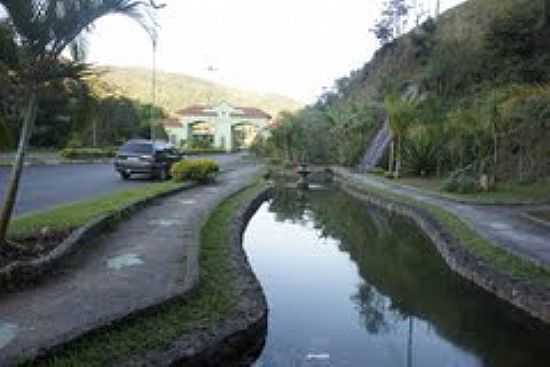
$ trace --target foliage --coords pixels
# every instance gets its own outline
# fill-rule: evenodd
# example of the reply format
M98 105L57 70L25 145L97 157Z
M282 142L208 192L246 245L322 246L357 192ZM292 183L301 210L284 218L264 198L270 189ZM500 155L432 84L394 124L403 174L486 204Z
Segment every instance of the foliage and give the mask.
M45 228L54 232L67 232L85 224L89 221L100 216L110 214L136 202L176 189L180 188L182 185L174 182L163 182L144 185L134 189L122 191L103 196L90 200L63 205L46 211L23 215L15 218L9 232L9 236L13 238L27 238L32 237L38 234Z
M387 0L384 4L384 8L381 16L371 31L381 43L383 45L391 42L401 35L404 30L403 20L409 14L410 6L407 0Z
M427 176L432 175L437 172L438 159L441 153L441 150L438 143L426 132L420 132L410 137L404 142L402 155L403 165L403 169L405 173L417 176Z
M275 116L283 110L295 111L302 107L302 104L290 98L278 95L267 94L263 95L227 87L183 74L158 71L157 76L158 89L157 104L168 113L173 113L187 106L197 104L210 104L216 102L226 101L234 105L243 106L255 106ZM113 87L124 91L124 95L143 104L151 102L150 83L150 70L139 68L130 68L110 67L100 71L101 81Z
M111 158L116 155L116 149L114 148L109 149L91 148L65 148L60 153L63 158L70 159L92 159Z
M198 160L183 160L174 164L171 169L171 175L176 182L188 181L194 181L203 183L213 179L214 175L219 172L219 167L216 161L205 159L200 159Z
M479 182L471 171L467 169L461 169L454 172L445 180L442 188L447 192L465 194L474 193L480 191Z
M546 48L549 44L547 40L550 31L545 14L541 9L542 2L536 0L530 4L512 9L509 9L490 23L485 39L488 56L488 71L500 82L508 83L512 82L527 83L546 81L550 76L547 71L547 65L550 60Z

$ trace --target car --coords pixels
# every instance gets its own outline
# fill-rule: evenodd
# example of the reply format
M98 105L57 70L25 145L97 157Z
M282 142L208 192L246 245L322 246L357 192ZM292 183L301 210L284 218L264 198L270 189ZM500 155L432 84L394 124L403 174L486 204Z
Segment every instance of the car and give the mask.
M146 174L153 178L157 178L163 181L169 179L171 166L182 159L183 157L172 144L163 141L155 140L156 141L148 140L135 139L127 141L119 150L114 161L115 170L120 174L121 178L125 180L130 179L133 174Z

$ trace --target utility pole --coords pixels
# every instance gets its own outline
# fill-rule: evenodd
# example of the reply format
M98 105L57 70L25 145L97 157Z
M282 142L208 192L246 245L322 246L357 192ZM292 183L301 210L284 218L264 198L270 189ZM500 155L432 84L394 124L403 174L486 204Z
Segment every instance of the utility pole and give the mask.
M154 112L156 107L157 81L157 71L156 73L157 63L156 57L157 49L157 39L155 36L152 40L153 56L152 80L152 100L150 112L150 137L153 142L155 141L155 114Z

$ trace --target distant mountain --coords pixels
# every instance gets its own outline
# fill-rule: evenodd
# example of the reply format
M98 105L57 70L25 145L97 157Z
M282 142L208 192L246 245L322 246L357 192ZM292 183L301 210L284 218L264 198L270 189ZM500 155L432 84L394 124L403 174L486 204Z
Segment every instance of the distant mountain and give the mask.
M288 97L274 94L262 94L241 90L183 74L175 73L157 72L157 104L170 113L194 104L212 104L218 102L225 101L233 105L247 107L257 107L269 113L274 117L283 110L293 111L302 108L302 104ZM140 68L104 67L100 70L104 72L101 77L104 81L122 90L125 95L145 103L151 103L151 70Z

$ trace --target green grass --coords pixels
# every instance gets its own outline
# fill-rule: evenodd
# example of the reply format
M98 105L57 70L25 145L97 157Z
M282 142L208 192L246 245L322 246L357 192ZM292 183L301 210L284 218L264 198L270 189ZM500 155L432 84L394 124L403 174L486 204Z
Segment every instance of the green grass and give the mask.
M30 237L38 233L45 227L54 232L64 232L78 227L97 217L114 212L128 205L136 202L178 188L183 184L170 181L168 182L146 184L141 187L129 190L117 192L104 196L95 199L83 201L61 206L42 212L32 213L17 217L12 222L9 229L9 237L16 238Z
M531 184L522 184L502 183L498 184L494 191L468 194L450 193L442 191L443 179L434 178L405 177L398 180L391 180L391 182L411 186L421 190L431 192L446 198L475 203L502 204L509 204L526 202L528 203L545 202L550 201L550 184L547 180Z
M538 281L550 286L550 269L546 267L541 267L522 258L509 253L490 241L482 237L457 216L446 211L437 206L418 201L410 197L394 193L362 183L360 184L364 186L368 186L368 191L373 193L378 196L425 210L430 214L442 225L447 229L452 236L460 240L463 245L473 254L484 260L495 269L501 272L506 273L516 278L531 281Z
M97 367L109 365L116 365L116 361L123 361L149 351L164 347L177 338L194 328L211 326L230 312L235 305L235 289L232 283L233 275L226 245L228 235L230 219L240 205L257 194L261 186L255 185L225 200L213 213L201 231L200 276L199 286L189 301L180 301L164 306L155 314L137 317L111 328L93 333L70 344L62 351L39 362L22 364L22 366L71 367Z

